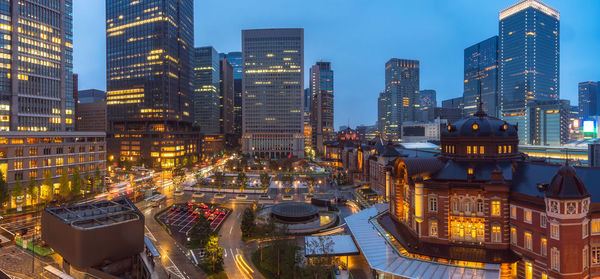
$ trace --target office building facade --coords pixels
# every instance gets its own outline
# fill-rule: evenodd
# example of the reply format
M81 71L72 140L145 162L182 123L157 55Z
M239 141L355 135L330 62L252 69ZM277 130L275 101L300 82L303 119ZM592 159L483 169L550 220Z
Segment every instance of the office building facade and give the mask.
M242 145L243 153L270 158L292 157L303 158L304 152L303 114L304 67L304 29L254 29L256 30L242 30L243 78L243 128Z
M533 101L559 100L559 54L560 50L559 35L559 22L560 16L558 11L537 0L523 0L501 11L499 17L499 98L500 117L504 119L508 117L512 119L526 117L512 124L519 123L519 140L523 142L531 142L535 127L530 126L531 122L528 118L529 105Z
M241 136L242 132L242 52L230 52L228 53L221 53L220 56L221 59L226 58L233 68L234 95L233 108L234 113L233 130L235 135Z
M218 54L214 47L203 47L195 48L193 59L193 75L192 86L193 90L194 118L193 123L203 134L211 134L220 133L220 112L221 108L220 91L220 62Z
M377 110L377 121L376 125L379 133L383 137L387 139L388 135L387 130L389 127L389 116L390 112L389 101L389 94L386 92L380 92L378 97Z
M323 62L321 61L312 66L310 70L310 96L311 102L310 109L310 113L312 132L312 148L317 150L319 153L323 153L323 146L324 142L335 139L334 123L334 74L330 62Z
M0 131L73 131L75 127L74 114L72 58L73 58L73 20L72 15L73 5L71 0L43 1L12 0L14 1L0 1L0 39L3 46L0 50Z
M136 1L106 0L107 70L107 105L109 128L107 139L109 159L124 161L137 161L147 165L169 168L197 160L198 136L191 131L193 116L191 81L191 56L193 52L193 0L162 0Z
M419 79L419 60L414 60L391 58L385 65L385 89L389 97L389 119L387 124L386 131L389 140L396 141L400 139L401 132L400 127L404 121L414 121L416 112L418 105Z
M429 89L427 90L420 90L418 96L419 102L419 107L416 113L415 121L426 122L427 122L425 115L425 113L428 109L433 108L437 106L436 95L436 91L434 90Z
M463 112L465 116L473 115L478 109L479 96L481 96L483 104L483 109L488 115L497 117L498 113L497 109L498 93L498 36L494 36L490 38L464 49L464 71Z
M105 132L107 127L107 116L106 95L105 91L93 89L78 91L76 99L76 111L75 109L76 127L76 131L98 131Z
M578 84L578 93L579 115L579 119L583 119L587 118L591 116L596 116L600 115L600 110L598 96L600 92L598 85L598 82L586 81Z
M233 67L226 58L220 60L220 75L220 129L222 134L233 134L234 118L234 81L233 74L234 76Z

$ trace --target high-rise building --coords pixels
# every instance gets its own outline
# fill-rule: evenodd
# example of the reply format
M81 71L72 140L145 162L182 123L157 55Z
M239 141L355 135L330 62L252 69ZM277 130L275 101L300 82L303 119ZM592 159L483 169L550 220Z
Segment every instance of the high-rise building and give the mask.
M74 114L72 59L73 55L72 0L40 1L0 1L0 34L3 46L0 51L0 131L73 131L75 127Z
M234 97L233 106L234 116L233 133L238 136L241 136L242 132L242 52L230 52L226 54L224 53L219 54L221 59L226 58L233 68L234 88Z
M389 128L389 115L390 111L389 106L389 94L386 92L382 92L379 94L378 101L378 116L376 125L377 127L378 133L387 139L386 127L387 128Z
M559 54L560 50L559 35L559 12L551 7L537 0L523 0L501 11L499 15L499 106L501 118L509 117L514 120L513 124L519 123L519 140L523 143L531 143L535 128L530 126L532 122L528 119L529 103L533 101L559 100ZM524 116L526 119L517 119Z
M234 116L234 88L233 67L226 58L220 60L220 108L220 112L221 134L233 134Z
M464 50L464 71L463 112L465 116L473 115L478 109L479 96L481 96L483 104L483 110L490 116L497 117L498 83L498 36L494 36L469 47Z
M583 119L587 118L591 116L596 116L600 115L600 106L599 97L600 91L598 86L599 82L588 81L586 82L580 82L578 85L578 97L579 115L579 119Z
M324 142L335 139L336 135L334 127L334 74L330 62L324 62L320 61L311 67L310 72L310 99L311 97L310 113L312 132L312 147L322 154L323 152Z
M80 90L77 95L75 115L76 119L76 131L99 131L106 132L107 120L106 92L101 90L91 89L86 90Z
M391 58L385 65L385 89L389 96L390 110L388 124L386 131L388 135L388 140L396 141L400 139L401 132L400 129L403 121L415 121L415 115L418 103L419 81L419 60L414 60Z
M107 61L107 99L109 128L108 143L109 159L137 161L167 168L192 162L197 159L197 134L191 131L193 112L191 96L191 56L193 52L193 0L159 0L137 1L106 0Z
M304 141L305 149L310 148L312 145L312 131L310 115L311 96L310 92L310 88L306 88L304 89L303 108L303 114L304 136ZM311 150L306 150L309 151Z
M304 29L255 29L242 31L243 75L243 129L242 148L244 153L269 158L292 157L302 158L304 153L303 112L304 66Z
M437 106L436 95L436 91L434 90L428 89L426 90L420 90L418 96L418 102L419 106L417 112L416 110L416 114L415 121L426 122L426 112L429 108L433 108Z
M198 127L200 131L205 134L213 134L220 133L220 81L220 63L218 52L212 47L198 47L194 49L194 53L192 65L193 67L193 77L192 84L193 92L194 116L193 120L194 126Z
M461 97L456 97L458 98L453 98L445 100L442 101L442 107L445 108L457 108L462 110L463 108L463 98Z

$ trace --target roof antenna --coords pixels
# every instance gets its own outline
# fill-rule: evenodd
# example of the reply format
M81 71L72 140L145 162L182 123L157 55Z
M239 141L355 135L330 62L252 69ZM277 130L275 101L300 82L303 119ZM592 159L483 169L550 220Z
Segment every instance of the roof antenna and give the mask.
M478 107L478 111L473 115L476 116L480 116L478 117L484 116L486 115L484 111L483 110L482 93L481 82L481 78L478 82L479 94Z

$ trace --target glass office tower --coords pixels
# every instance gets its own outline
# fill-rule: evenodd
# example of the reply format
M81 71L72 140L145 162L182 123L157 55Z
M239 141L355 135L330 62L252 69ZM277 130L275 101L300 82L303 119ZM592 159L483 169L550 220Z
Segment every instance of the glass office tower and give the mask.
M193 91L194 117L193 124L198 127L202 133L209 134L213 134L220 133L220 62L218 53L214 48L210 47L203 47L195 48L193 59L193 78L192 82Z
M536 0L524 0L501 11L499 17L499 66L500 70L499 81L499 104L501 112L501 117L521 118L514 124L519 123L519 140L523 143L531 143L533 133L530 119L527 113L530 101L559 100L559 12L547 5Z
M583 119L587 118L591 116L596 116L600 115L600 109L599 107L600 103L598 99L600 92L598 85L598 82L589 81L585 82L580 82L578 85L578 95L579 115L579 119Z
M295 157L300 158L304 156L303 111L304 70L304 29L256 29L242 31L243 75L243 125L242 148L244 153L264 157L272 158Z
M0 0L0 131L74 131L73 67L72 0L41 1L8 0Z
M498 36L494 36L490 38L464 49L464 70L463 113L467 116L473 115L478 109L479 96L481 95L483 105L483 109L488 115L497 117L498 113L497 110L498 90L497 86L498 82Z
M310 96L311 102L310 106L311 132L312 139L311 143L312 147L322 154L324 151L324 142L334 140L336 136L334 132L334 74L330 62L318 62L310 68Z
M138 161L145 164L170 168L196 160L197 146L197 137L191 130L192 118L191 85L190 87L191 71L190 61L193 49L193 0L152 0L142 1L106 0L107 70L107 104L109 132L107 136L109 160Z
M390 110L389 114L388 127L385 128L387 135L387 140L398 141L400 138L400 129L403 122L415 121L416 110L418 109L419 75L419 60L413 60L392 58L385 64L385 91L389 94Z
M233 68L234 88L234 102L233 107L234 115L233 130L235 135L241 136L242 132L242 52L230 52L226 54L222 53L220 55L220 59L226 58Z

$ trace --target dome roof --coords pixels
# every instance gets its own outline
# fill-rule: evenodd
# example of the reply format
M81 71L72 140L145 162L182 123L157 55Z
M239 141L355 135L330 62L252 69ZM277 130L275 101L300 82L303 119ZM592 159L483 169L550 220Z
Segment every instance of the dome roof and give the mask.
M471 116L467 117L449 125L442 133L442 137L487 137L517 138L518 136L516 126L494 117L489 116L482 112L479 112Z
M583 183L576 174L576 170L571 166L565 165L560 168L557 172L553 178L551 182L547 187L546 192L547 197L555 198L578 199L586 197L590 195L585 187Z

